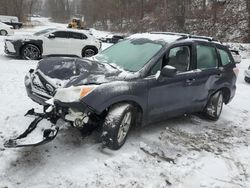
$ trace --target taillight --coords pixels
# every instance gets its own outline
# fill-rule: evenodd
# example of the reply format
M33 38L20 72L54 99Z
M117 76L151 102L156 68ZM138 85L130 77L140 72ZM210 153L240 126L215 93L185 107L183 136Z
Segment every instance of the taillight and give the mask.
M236 66L233 70L236 76L237 78L239 74L239 68L237 67Z

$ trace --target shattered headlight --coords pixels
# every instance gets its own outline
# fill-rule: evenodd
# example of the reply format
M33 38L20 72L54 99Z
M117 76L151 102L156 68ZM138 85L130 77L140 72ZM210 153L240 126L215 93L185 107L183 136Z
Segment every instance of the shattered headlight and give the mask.
M98 85L91 85L87 86L81 86L65 88L61 88L57 89L57 91L54 97L55 100L58 100L62 102L68 103L77 101L86 96L94 90L97 86Z

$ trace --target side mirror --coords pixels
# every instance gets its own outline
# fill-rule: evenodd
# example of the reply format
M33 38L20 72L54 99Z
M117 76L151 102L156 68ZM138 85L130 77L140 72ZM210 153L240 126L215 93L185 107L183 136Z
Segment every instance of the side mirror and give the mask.
M48 37L50 39L54 39L55 37L55 35L53 34L49 34Z
M174 67L169 65L166 65L166 67L165 65L161 71L161 76L166 77L172 77L176 75L177 71L178 70Z

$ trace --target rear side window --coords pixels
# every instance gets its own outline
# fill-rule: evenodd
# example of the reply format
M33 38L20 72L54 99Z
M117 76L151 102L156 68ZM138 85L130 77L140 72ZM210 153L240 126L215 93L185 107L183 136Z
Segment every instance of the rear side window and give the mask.
M224 65L224 66L230 63L231 63L231 61L228 53L224 50L218 49L220 56L222 65Z
M56 38L68 38L68 32L62 31L58 31L53 33L54 34Z
M218 66L218 61L216 51L217 50L213 47L201 45L197 45L197 68L200 69L214 68Z
M70 32L70 38L77 39L86 39L87 38L86 35L82 34L83 33Z

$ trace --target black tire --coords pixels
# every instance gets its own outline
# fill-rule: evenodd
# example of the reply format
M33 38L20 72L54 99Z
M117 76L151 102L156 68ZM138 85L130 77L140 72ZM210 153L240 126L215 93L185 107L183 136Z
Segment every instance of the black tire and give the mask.
M246 77L244 78L245 80L245 82L250 83L250 78Z
M124 103L123 103L112 106L111 108L110 108L106 116L102 129L102 133L101 137L103 145L113 150L117 150L123 146L125 142L128 135L129 131L134 123L135 121L136 116L134 111L134 107L132 105Z
M8 35L8 32L5 30L0 30L0 35L4 36Z
M82 51L82 57L91 57L97 54L98 52L95 48L87 47L89 48L84 48Z
M221 114L223 107L224 100L223 95L221 91L217 91L216 93L211 96L205 108L203 113L205 116L207 118L211 120L216 121L218 120Z
M31 44L28 44L24 46L21 51L22 58L28 60L36 60L40 59L41 55L41 52L39 48L35 45Z

